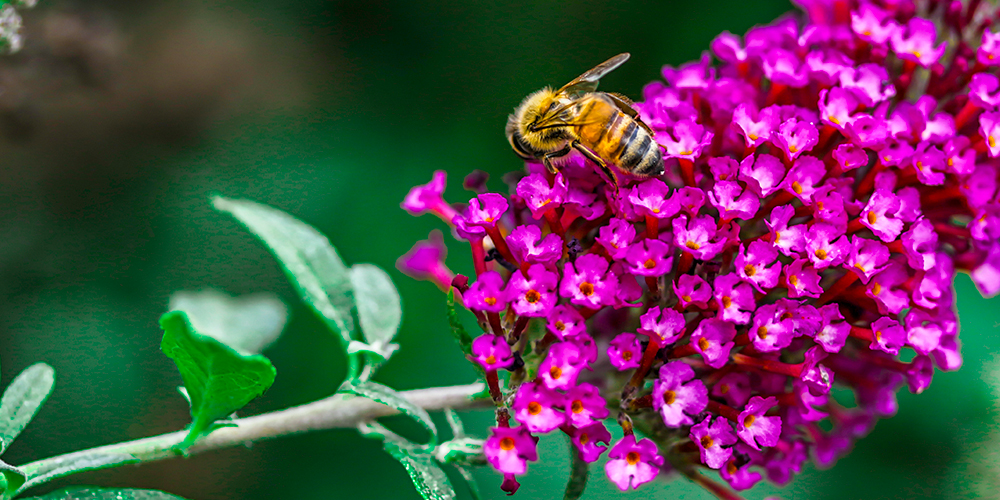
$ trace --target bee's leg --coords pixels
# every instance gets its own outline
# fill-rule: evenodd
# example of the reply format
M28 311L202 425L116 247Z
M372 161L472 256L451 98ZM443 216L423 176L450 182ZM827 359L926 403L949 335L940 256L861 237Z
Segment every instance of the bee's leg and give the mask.
M616 193L617 193L619 188L616 175L609 167L606 162L585 146L578 141L573 141L571 144L573 148L577 150L601 169L609 179Z
M552 163L552 159L557 158L564 156L570 152L570 146L567 144L562 148L558 150L547 153L542 157L542 161L545 166L550 173L555 174L559 171L557 169Z

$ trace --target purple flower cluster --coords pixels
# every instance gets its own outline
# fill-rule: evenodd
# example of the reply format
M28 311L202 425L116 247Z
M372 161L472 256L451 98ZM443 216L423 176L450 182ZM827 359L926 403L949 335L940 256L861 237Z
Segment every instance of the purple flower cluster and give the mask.
M635 106L665 152L666 174L642 179L618 171L618 192L584 158L570 155L555 175L533 162L511 180L510 194L483 193L461 207L443 202L444 174L410 192L402 206L412 213L433 212L472 247L476 279L469 285L446 268L441 238L419 243L400 263L401 270L455 290L486 332L474 344L474 359L483 367L498 407L498 426L486 444L488 461L505 475L504 490L512 492L536 453L533 435L559 430L570 436L582 460L595 462L612 439L604 420L614 411L626 436L609 448L606 475L623 490L643 484L667 469L713 468L735 490L747 489L765 477L784 485L811 455L818 466L830 466L880 419L896 413L895 393L904 383L916 394L928 387L935 368L955 371L961 364L952 282L957 271L968 272L984 296L1000 293L1000 34L990 30L998 15L986 2L799 0L807 16L783 18L739 36L723 32L699 61L662 70L665 81L648 84ZM853 392L856 405L847 407L828 396L834 382ZM500 369L511 370L506 386L500 387Z

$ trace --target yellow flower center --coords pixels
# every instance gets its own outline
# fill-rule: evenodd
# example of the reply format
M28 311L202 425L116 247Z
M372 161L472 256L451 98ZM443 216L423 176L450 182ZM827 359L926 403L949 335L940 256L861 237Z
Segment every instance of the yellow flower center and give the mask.
M580 400L576 400L572 402L571 407L571 411L574 413L578 413L582 412L585 408L582 401Z
M756 267L751 264L747 264L744 268L744 270L745 274L749 277L753 277L756 273Z
M536 415L540 414L543 408L541 404L537 402L533 401L528 404L527 408L530 415Z
M533 304L537 302L542 298L539 292L533 289L530 289L525 294L525 300L528 302Z
M647 269L652 269L656 266L656 262L652 259L648 259L643 263L643 267Z
M766 326L760 326L757 330L757 334L760 339L766 339L768 334L768 330L767 330Z
M712 438L708 435L706 435L702 437L700 441L703 448L710 448L714 444Z
M562 370L558 367L556 366L552 366L549 371L549 375L553 380L557 380L561 378L562 374Z
M877 220L877 215L874 211L869 211L867 215L867 221L872 225L876 224Z
M676 400L676 393L671 390L666 390L663 395L663 402L668 405L673 404Z
M817 249L814 253L817 258L821 260L825 260L828 256L826 250L821 248L822 249Z
M752 414L745 417L744 422L744 427L748 428L752 426L756 419L756 417Z
M492 306L496 304L497 300L495 297L488 297L484 298L484 301L487 305Z
M707 351L711 346L711 342L707 339L703 337L701 337L698 341L698 347L703 351Z
M591 296L594 292L594 285L588 282L584 282L579 285L579 289L582 294L586 296Z
M690 249L694 250L698 250L701 246L697 243L690 240L686 242L685 246Z
M640 460L640 455L634 451L630 451L626 456L626 460L629 465L636 465Z
M500 440L500 448L504 451L512 451L515 447L515 443L513 439L509 437L506 437Z

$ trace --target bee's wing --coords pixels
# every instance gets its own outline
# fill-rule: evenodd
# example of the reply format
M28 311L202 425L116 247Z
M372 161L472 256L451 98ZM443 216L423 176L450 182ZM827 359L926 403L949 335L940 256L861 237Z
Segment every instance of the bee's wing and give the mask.
M600 78L618 67L630 58L630 53L622 53L611 58L579 76L559 89L558 93L574 94L576 93L591 92L597 89Z
M614 102L618 109L635 120L638 124L644 128L651 136L655 134L651 128L641 120L639 113L632 107L633 102L627 97L621 94L616 93L606 92L605 94Z

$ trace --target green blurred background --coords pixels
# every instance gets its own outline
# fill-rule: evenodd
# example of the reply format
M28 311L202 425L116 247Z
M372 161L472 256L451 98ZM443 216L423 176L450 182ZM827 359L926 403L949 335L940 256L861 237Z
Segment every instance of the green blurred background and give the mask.
M274 291L291 307L285 335L267 353L279 371L274 387L242 413L251 414L308 402L335 392L346 370L336 341L298 300L267 251L232 220L209 209L210 193L249 198L284 209L326 232L348 262L372 262L390 271L404 298L401 350L377 377L398 390L472 382L474 375L445 330L443 297L431 284L409 280L394 269L394 260L441 223L431 217L411 218L397 206L412 185L426 182L436 168L450 172L449 200L465 201L461 178L474 168L491 172L490 187L501 190L500 175L520 166L502 136L505 117L524 95L546 84L561 84L615 53L630 51L633 59L604 80L604 86L638 98L643 84L659 77L659 67L695 59L722 29L738 33L792 9L787 1L648 2L604 1L411 2L402 0L265 2L248 0L43 2L26 16L27 49L0 62L0 132L4 171L0 185L0 358L4 385L28 364L43 360L57 369L56 392L3 459L15 464L78 449L179 429L188 422L186 403L173 390L181 381L170 361L160 353L157 321L173 291L217 288L233 294ZM996 498L1000 495L998 312L999 301L981 299L966 276L959 276L958 291L966 365L960 373L940 374L923 396L900 395L900 416L883 422L831 471L806 470L787 488L760 487L746 496L753 499L775 494L787 499ZM328 431L172 461L79 475L46 487L81 484L159 488L196 500L233 499L418 498L402 468L376 445L348 431ZM567 462L564 439L550 435L539 444L543 461L530 465L519 498L561 498ZM643 487L639 495L700 500L709 496L679 479ZM637 498L617 491L597 468L585 498ZM486 469L476 473L487 498L501 498L498 474ZM449 264L458 272L471 272L466 248L452 243ZM464 414L467 426L481 435L490 421L489 411Z

